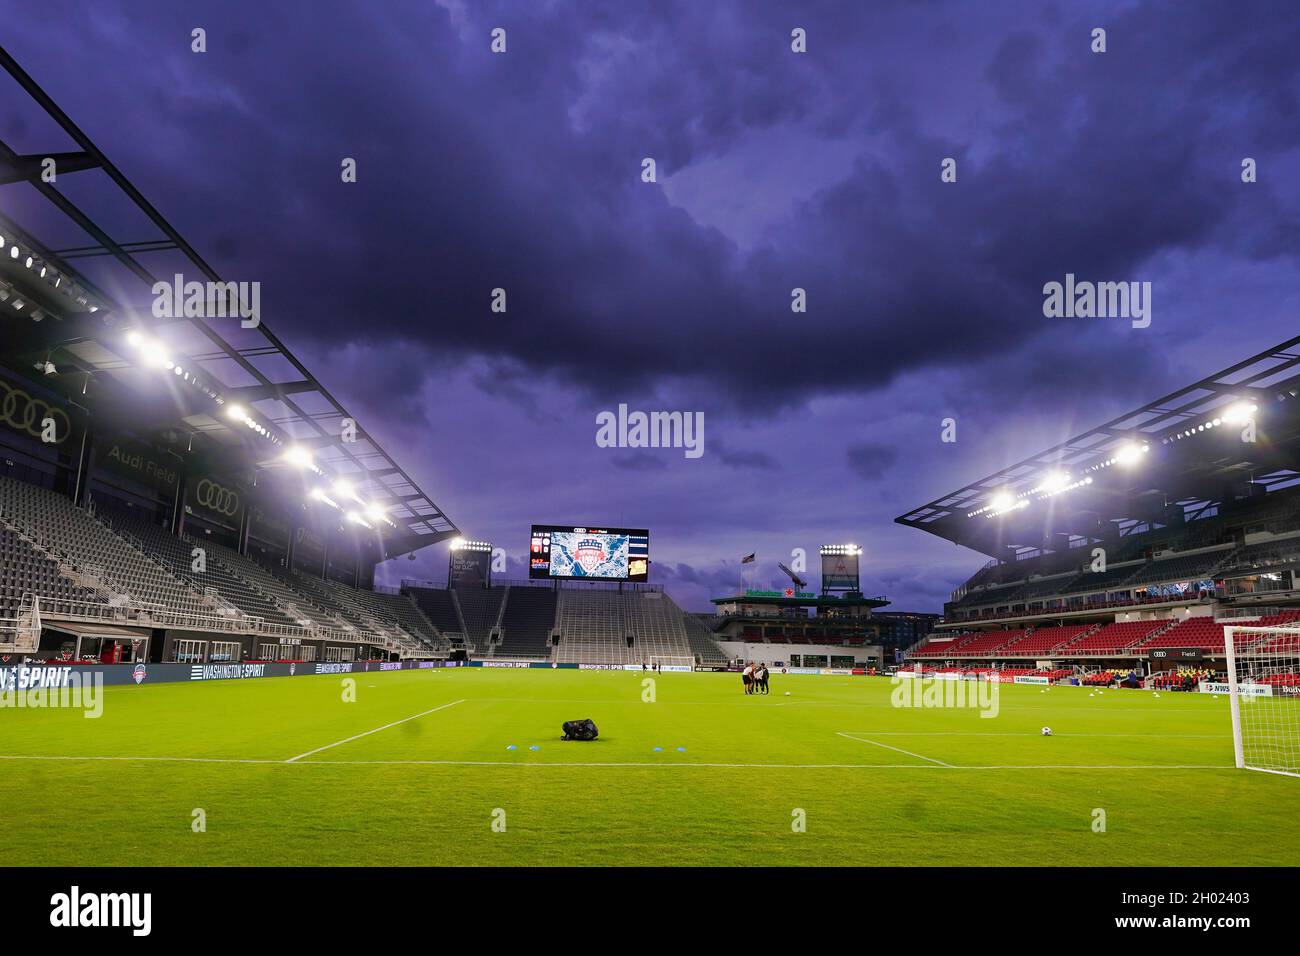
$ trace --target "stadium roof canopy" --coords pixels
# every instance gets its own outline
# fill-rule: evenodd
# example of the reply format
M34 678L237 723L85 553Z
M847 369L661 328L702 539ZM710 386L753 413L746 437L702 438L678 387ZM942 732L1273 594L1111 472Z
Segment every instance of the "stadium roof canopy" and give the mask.
M1300 473L1295 470L1300 450L1300 337L1296 337L897 517L897 521L1003 560L1181 523L1213 514L1227 502L1300 484Z
M206 286L224 280L8 54L0 47L0 63L16 86L3 91L8 131L22 143L0 142L0 306L5 332L4 363L31 378L34 363L49 361L58 370L39 381L91 408L97 420L108 414L156 436L169 436L187 453L249 468L262 483L282 484L285 494L301 500L313 485L346 482L365 503L384 509L389 521L373 523L383 534L383 551L392 557L458 534L458 530L401 466L356 421L354 441L343 441L344 420L356 420L262 322L246 329L238 317L157 318L153 313L153 286L179 275ZM285 462L290 448L301 463L310 454L315 476Z

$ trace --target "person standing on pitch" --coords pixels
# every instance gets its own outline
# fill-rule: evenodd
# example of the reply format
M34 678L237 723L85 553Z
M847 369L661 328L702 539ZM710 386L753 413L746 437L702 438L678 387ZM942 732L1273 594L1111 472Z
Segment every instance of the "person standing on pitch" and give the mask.
M746 695L752 694L753 688L753 684L754 664L746 664L742 672L742 676L744 684L744 691Z
M769 677L769 672L766 664L760 664L756 674L757 685L761 693L765 695L769 693L768 681Z

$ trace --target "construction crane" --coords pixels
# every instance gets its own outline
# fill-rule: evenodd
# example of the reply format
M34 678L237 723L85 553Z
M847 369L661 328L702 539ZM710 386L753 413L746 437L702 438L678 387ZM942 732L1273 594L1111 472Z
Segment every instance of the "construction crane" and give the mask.
M801 578L782 563L778 563L778 567L789 577L799 590L806 589L808 585L807 581Z

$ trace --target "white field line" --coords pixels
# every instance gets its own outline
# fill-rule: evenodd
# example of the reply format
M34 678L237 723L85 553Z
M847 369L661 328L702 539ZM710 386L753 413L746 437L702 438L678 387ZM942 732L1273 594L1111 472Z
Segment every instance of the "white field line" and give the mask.
M837 731L837 735L900 753L933 763L946 768L952 768L952 765L940 760L878 742L867 738Z
M296 767L313 766L405 766L559 768L639 768L684 769L696 768L809 770L814 769L1002 771L1007 770L1133 770L1156 771L1179 770L1237 770L1232 764L1206 765L957 765L939 763L923 764L771 764L704 762L549 762L449 760L317 760L291 764ZM82 762L181 762L227 764L288 765L289 761L278 759L183 757L169 756L83 756L61 755L0 755L0 760L15 760Z
M384 725L325 745L289 758L283 762L287 763L293 763L312 755L365 737L448 708L463 702L467 699L460 699L431 709Z
M851 732L836 732L842 735L859 734L870 734L874 736L927 737L1013 737L1026 736L1035 737L1041 734L1033 732L985 732L963 731L936 732L906 731L890 732L882 731L855 731ZM1221 734L1183 734L1179 733L1163 734L1128 733L1052 733L1053 737L1104 738L1114 737L1125 738L1185 739L1207 739L1220 740L1231 737L1231 733Z

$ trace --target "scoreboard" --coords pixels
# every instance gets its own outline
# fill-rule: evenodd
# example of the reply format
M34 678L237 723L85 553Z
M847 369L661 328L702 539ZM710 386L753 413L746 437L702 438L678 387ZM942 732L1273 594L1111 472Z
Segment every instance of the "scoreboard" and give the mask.
M532 525L529 552L529 577L537 579L575 579L644 582L648 580L648 529L545 525Z

